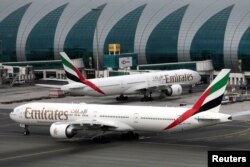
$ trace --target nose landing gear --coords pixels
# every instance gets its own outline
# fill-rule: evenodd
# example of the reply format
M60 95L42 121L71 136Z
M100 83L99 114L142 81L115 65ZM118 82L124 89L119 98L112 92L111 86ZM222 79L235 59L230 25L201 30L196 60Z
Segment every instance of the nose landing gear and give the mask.
M30 132L28 129L28 125L22 124L20 124L20 127L24 128L24 130L23 134L27 136L28 134L29 136Z
M29 135L30 133L30 131L26 128L25 127L23 134L25 135Z

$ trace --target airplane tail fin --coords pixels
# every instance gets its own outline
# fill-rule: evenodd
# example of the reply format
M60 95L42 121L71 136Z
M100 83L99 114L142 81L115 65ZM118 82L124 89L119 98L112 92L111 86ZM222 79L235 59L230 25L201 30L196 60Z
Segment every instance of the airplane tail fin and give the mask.
M86 79L77 68L78 67L75 67L70 59L65 52L60 52L61 57L63 66L69 83L74 83L76 82L81 83L91 88L97 92L103 95L105 95L105 94L102 90L89 80Z
M226 87L228 83L230 71L230 69L223 69L217 76L213 81L203 93L197 101L192 108L194 112L195 110L196 112L192 114L195 114L201 112L208 111L215 112L219 112L221 104Z
M215 112L219 112L223 96L228 82L230 71L230 69L223 69L217 76L213 81L203 93L197 101L193 106L193 107L185 112L177 119L173 122L167 127L164 129L166 130L174 127L192 116L201 112L208 112L206 111Z
M60 52L62 62L64 70L65 70L66 76L68 80L69 83L80 82L78 83L83 83L85 79L84 77L79 70L75 67L70 59L65 52Z

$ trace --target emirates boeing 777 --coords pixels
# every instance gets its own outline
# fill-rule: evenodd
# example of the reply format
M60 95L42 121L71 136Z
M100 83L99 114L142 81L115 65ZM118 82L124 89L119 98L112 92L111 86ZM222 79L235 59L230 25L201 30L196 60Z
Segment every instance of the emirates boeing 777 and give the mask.
M20 124L20 126L24 128L24 134L27 135L29 134L28 126L37 125L46 125L50 126L50 133L53 138L70 138L77 134L81 130L99 130L104 132L108 131L129 132L132 134L136 131L165 132L179 132L230 121L231 122L232 116L227 114L219 113L220 108L223 96L228 82L230 70L224 69L218 75L191 108L175 107L159 107L137 106L111 105L87 104L50 103L29 103L16 107L13 112L10 113L10 118Z
M152 100L151 93L155 92L171 96L181 95L183 85L193 85L200 81L200 75L196 71L185 69L165 71L139 74L120 76L102 78L90 79L86 79L81 73L73 64L65 52L60 52L61 57L63 66L69 83L65 85L61 86L40 84L36 84L39 86L51 87L55 87L59 88L64 91L72 94L92 96L101 96L120 95L115 99L119 101L128 99L125 95L138 94L144 94L142 101L147 101Z

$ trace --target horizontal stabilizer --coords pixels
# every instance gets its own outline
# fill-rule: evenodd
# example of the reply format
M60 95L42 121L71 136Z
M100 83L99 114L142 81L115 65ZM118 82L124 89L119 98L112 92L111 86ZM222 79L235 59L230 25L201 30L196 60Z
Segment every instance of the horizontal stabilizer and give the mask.
M44 84L35 84L35 86L45 87L50 88L61 88L62 86L63 85L58 85Z
M204 115L206 116L198 116L196 119L200 121L218 121L221 119L217 117L212 116L214 117L208 116Z

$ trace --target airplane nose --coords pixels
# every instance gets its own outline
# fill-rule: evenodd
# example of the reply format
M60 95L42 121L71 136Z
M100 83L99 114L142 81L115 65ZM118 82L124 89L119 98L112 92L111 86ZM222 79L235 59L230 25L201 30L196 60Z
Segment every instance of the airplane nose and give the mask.
M13 110L12 112L10 112L9 116L13 121L17 121L16 114Z
M9 116L13 121L13 112L10 112Z

